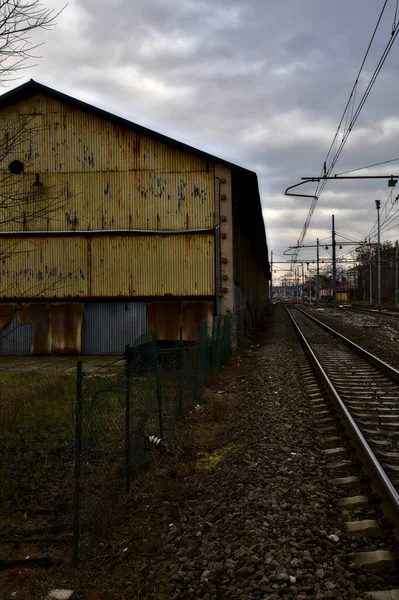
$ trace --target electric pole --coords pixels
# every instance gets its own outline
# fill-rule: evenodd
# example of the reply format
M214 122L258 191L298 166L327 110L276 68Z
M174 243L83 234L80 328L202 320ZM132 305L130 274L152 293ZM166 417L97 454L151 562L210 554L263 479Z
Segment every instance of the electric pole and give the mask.
M271 267L270 286L270 302L272 302L273 294L273 251L271 251Z
M397 310L398 306L398 241L397 239L395 246L395 307Z
M377 244L377 287L378 293L377 291L378 296L377 300L379 309L381 306L381 257L380 234L380 200L376 200L377 218L378 239Z
M333 298L333 313L337 313L336 300L336 257L335 234L335 222L334 215L332 215L332 248L333 270L332 280Z
M319 240L317 237L317 264L316 283L316 306L319 307L319 279L320 275L319 264Z

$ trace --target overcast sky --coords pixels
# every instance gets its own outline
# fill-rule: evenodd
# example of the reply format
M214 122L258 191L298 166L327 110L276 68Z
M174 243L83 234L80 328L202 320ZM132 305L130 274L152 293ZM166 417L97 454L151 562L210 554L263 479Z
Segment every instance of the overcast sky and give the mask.
M36 36L43 44L36 66L26 70L22 82L31 77L42 83L254 171L258 174L269 249L274 251L276 259L298 240L310 206L310 199L284 197L284 189L299 182L301 177L319 175L383 4L381 0L178 0L69 0L54 29ZM394 45L333 172L340 172L399 157L399 41ZM399 183L390 200L387 181L330 182L320 197L305 243L331 236L331 215L335 214L337 231L353 239L365 239L376 221L375 198L382 201L381 223L398 209L392 203L399 192ZM390 0L360 81L356 99L360 98L390 36L397 0ZM383 238L395 241L399 235L399 215L387 223ZM399 161L358 174L391 174L399 170ZM60 8L63 0L44 0L45 6ZM304 193L314 194L315 184L300 187ZM315 249L306 249L299 257L315 257Z

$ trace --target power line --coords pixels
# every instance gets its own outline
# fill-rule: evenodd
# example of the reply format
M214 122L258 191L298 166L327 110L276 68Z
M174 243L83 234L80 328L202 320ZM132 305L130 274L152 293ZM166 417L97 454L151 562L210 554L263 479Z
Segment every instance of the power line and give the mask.
M318 182L308 214L305 223L298 241L298 246L302 245L308 228L319 198L325 187L327 179L322 178L329 176L337 161L364 105L378 76L395 40L399 32L399 28L396 22L396 12L395 15L395 20L389 41L385 48L366 89L357 107L355 112L353 112L355 94L362 71L386 7L388 0L385 0L369 43L354 84L337 129L336 133L331 144L324 162L321 174L322 179ZM346 121L341 140L338 146L338 138L344 120ZM352 103L352 111L351 118L348 125L348 110ZM296 261L299 252L299 248L293 257L293 262ZM334 147L334 153L331 152Z
M354 169L339 173L336 174L337 177L343 175L357 171L362 170L389 163L399 161L399 156L398 158L392 159L389 160L376 163L362 167Z

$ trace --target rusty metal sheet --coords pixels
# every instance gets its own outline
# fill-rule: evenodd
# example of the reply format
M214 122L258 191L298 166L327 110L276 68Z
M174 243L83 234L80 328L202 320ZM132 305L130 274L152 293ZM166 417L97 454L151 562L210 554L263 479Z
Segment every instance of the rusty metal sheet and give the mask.
M61 302L51 304L50 318L50 322L52 341L52 354L66 354L68 355L81 353L81 336L84 308L84 303L65 303Z
M178 340L180 336L180 328L182 328L183 338L186 341L196 341L198 334L198 327L204 318L206 318L211 321L214 315L215 305L213 301L188 301L178 302L158 301L149 303L147 307L148 323L148 329L154 331L158 340L166 340L171 341Z
M82 111L72 110L66 105L37 95L23 103L3 109L0 113L0 131L19 132L20 140L16 146L15 157L24 163L24 173L10 177L16 193L22 196L31 194L37 173L43 186L41 193L47 196L48 214L23 223L21 218L13 219L12 226L0 229L41 229L54 231L77 229L187 229L214 227L214 165L204 159ZM0 171L8 175L9 157L0 164ZM55 210L48 201L56 197ZM17 205L16 212L20 218L21 207Z
M35 332L35 328L30 324L21 324L19 320L19 311L17 310L12 316L12 320L1 330L0 337L0 356L16 356L20 355L25 356L30 354ZM3 304L1 309L6 311Z
M194 235L162 236L120 236L111 238L93 237L91 248L91 296L211 296L215 294L214 259L214 237L210 235Z
M34 339L32 340L31 353L34 355L51 354L52 346L51 321L50 318L50 305L47 301L42 303L28 303L21 306L19 316L19 322L23 325L28 324L34 327Z
M13 319L17 309L17 303L0 303L0 329L3 330L10 324Z
M215 292L214 273L214 236L207 234L188 234L175 236L128 236L106 237L100 236L91 238L77 237L43 238L8 240L0 240L0 255L4 258L0 267L0 298L60 298L135 296L213 296Z
M76 297L89 295L88 285L89 281L88 254L87 247L89 241L82 237L74 237L72 238L56 238L6 239L0 240L0 255L3 259L0 266L0 297L6 298L43 297L53 298Z

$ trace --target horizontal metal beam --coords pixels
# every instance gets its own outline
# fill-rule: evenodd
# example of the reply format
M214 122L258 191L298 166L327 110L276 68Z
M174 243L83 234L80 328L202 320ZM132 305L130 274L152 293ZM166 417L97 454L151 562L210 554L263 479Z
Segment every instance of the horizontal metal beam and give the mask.
M98 230L68 230L48 231L44 230L28 231L0 231L0 237L16 238L37 237L69 237L114 236L130 236L161 235L209 234L215 233L215 228L207 228L205 229L194 229L172 230L142 230L120 229Z
M399 179L399 175L378 175L374 176L332 176L310 177L304 177L300 178L304 181L317 182L324 180L333 180L338 179L342 180L363 179Z

